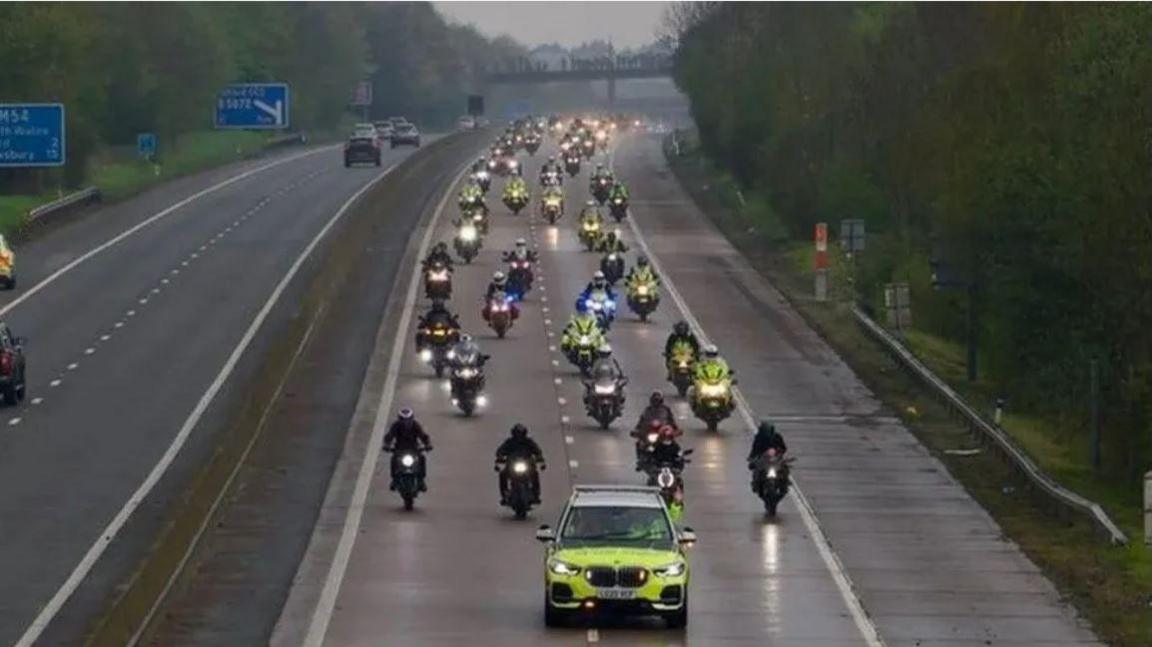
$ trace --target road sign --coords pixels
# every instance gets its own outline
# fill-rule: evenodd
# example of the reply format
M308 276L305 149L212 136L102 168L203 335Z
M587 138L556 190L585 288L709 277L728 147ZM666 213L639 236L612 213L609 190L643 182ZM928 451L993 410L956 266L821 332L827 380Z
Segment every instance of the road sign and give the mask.
M155 133L139 133L137 136L137 147L138 157L145 159L151 159L155 157L158 145Z
M65 109L63 104L0 104L0 167L39 167L62 166L66 161L66 142Z
M484 108L484 97L481 95L468 95L468 114L474 117L478 117L483 115L485 111Z
M865 251L865 222L861 219L845 219L840 221L840 240L843 251L849 254Z
M814 236L815 242L815 255L814 259L815 269L819 270L828 268L827 251L827 224L822 222L816 223Z
M371 81L365 80L357 83L355 87L351 104L356 107L367 107L373 105L373 85Z
M219 129L287 129L290 123L289 88L285 83L249 83L228 85L222 90L216 102L215 117L215 126Z

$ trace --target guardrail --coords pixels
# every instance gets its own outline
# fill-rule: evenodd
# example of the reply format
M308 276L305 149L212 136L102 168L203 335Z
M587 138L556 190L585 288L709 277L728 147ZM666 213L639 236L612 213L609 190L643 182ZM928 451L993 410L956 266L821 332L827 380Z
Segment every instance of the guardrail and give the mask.
M872 319L857 306L853 306L853 313L859 325L874 338L910 373L926 385L952 412L965 420L973 433L993 447L1021 473L1025 476L1035 489L1064 510L1086 516L1113 545L1126 545L1129 539L1098 504L1062 486L1041 470L1023 450L1019 448L1002 428L985 420L976 409L926 366L893 335Z
M100 189L96 187L89 187L51 202L38 206L30 210L28 214L28 224L35 223L42 218L49 216L84 208L101 202L102 196Z

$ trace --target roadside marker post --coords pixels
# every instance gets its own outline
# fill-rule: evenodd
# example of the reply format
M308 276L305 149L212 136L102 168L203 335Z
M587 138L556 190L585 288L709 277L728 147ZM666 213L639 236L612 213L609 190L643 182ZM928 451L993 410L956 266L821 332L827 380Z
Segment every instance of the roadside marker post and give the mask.
M815 281L814 289L816 302L827 302L828 267L827 246L827 223L820 222L815 224L815 255L814 259Z

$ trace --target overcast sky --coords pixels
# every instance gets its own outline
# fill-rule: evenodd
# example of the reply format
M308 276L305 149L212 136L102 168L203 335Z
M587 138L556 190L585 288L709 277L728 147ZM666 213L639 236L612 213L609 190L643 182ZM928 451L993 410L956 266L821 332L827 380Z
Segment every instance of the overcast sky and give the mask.
M491 36L508 35L528 46L556 42L569 47L598 38L611 40L617 48L632 47L649 44L654 40L665 8L671 2L574 2L566 1L548 2L540 1L518 2L447 2L437 1L432 3L441 13L458 22L474 24L481 32Z

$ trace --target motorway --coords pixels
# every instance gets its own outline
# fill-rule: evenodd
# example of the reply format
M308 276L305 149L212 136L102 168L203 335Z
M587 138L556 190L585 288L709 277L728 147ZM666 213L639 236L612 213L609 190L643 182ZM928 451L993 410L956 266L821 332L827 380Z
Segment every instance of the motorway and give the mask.
M349 443L348 468L338 472L274 638L273 645L456 645L481 639L482 644L775 645L1096 645L1051 585L964 491L692 204L665 167L658 138L623 137L613 160L617 175L629 182L634 204L623 234L633 251L646 246L669 287L652 322L643 325L625 310L610 334L611 343L630 378L626 415L605 432L583 414L579 376L556 350L575 296L595 271L599 256L580 251L573 226L587 189L587 172L568 182L568 213L556 228L494 206L493 230L478 261L456 271L453 308L492 356L488 371L490 406L475 419L464 419L452 408L443 384L411 353L411 319L403 316L394 368L377 399L382 410L371 439L377 442L395 407L412 405L437 447L429 456L429 490L408 513L388 487L388 467L372 443ZM657 623L630 620L548 631L542 621L542 550L532 536L537 523L554 523L573 483L639 483L627 434L652 389L668 391L659 350L674 320L687 318L719 345L738 373L744 410L723 424L720 434L708 434L681 401L674 405L687 432L682 445L695 448L694 462L686 468L686 522L701 538L692 551L691 619L685 632L669 632ZM549 459L543 478L544 504L521 523L499 506L492 452L514 422L526 423ZM775 419L798 459L796 474L801 493L787 499L777 520L767 520L749 486L744 460L755 414ZM507 340L497 340L480 319L481 291L517 237L526 237L541 256L537 284ZM443 214L432 238L450 240L449 214ZM525 176L534 181L541 155L526 163ZM407 307L425 307L409 292ZM499 181L488 200L498 206Z
M338 146L295 149L175 181L43 233L17 250L20 289L0 296L0 312L16 334L27 338L28 400L0 415L0 643L75 644L140 560L173 503L213 449L218 432L241 397L268 341L294 314L300 284L311 269L304 256L332 220L344 203L385 171L371 166L344 170ZM411 154L411 148L384 153L387 168Z

